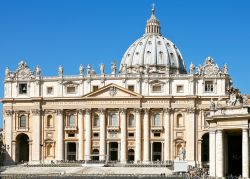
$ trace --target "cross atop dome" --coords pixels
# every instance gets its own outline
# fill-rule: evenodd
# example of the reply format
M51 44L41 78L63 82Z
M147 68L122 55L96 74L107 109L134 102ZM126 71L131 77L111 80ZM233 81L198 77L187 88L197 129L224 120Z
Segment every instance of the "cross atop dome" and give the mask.
M160 34L160 23L158 19L156 18L155 13L155 5L153 2L152 7L152 14L150 18L147 22L145 33L147 34L150 33Z

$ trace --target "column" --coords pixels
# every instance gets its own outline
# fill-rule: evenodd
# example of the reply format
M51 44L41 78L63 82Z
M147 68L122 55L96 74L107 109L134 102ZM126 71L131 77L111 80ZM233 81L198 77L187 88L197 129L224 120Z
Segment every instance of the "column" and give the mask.
M91 109L86 109L85 118L85 123L86 127L85 132L86 130L85 135L85 160L91 160L91 155L90 157L91 153Z
M135 162L140 161L141 161L141 114L140 116L141 111L140 109L136 109L136 137L135 141L136 145L135 158Z
M83 114L83 110L79 110L78 115L78 120L79 136L79 145L78 156L78 160L84 160L84 149L83 147L84 143L83 145L84 139L84 125Z
M105 159L106 151L106 145L105 147L106 141L106 132L105 128L106 130L105 115L105 109L99 109L100 113L100 150L99 154L100 154L99 160L102 161L106 160Z
M188 136L186 144L186 158L189 162L190 165L195 166L195 158L196 144L195 140L196 141L195 135L196 133L195 112L195 108L191 107L187 109L186 121L188 121L184 124L186 124L187 132L187 136Z
M161 161L164 161L164 142L161 142L162 149L161 150Z
M153 142L151 140L150 145L150 160L153 161Z
M56 147L57 145L56 154L56 160L64 160L64 154L63 150L64 144L63 146L64 142L63 139L64 139L63 135L64 137L63 121L63 110L61 109L57 110L56 109L56 114L57 114L56 118L57 124L57 138Z
M223 177L224 173L223 168L224 170L224 163L223 159L224 161L223 146L223 137L222 130L217 130L216 135L216 177Z
M149 154L149 146L150 148L149 140L150 136L149 127L149 110L151 109L144 109L144 113L143 126L143 135L144 139L143 144L144 147L143 148L144 152L142 153L144 154L143 157L143 161L146 163L150 161Z
M248 129L242 129L242 177L245 178L249 178L249 144L248 133Z
M31 109L32 117L32 142L33 140L32 149L32 160L35 161L40 161L41 155L41 140L40 142L41 136L41 128L40 113L40 109L33 109L32 111Z
M15 152L16 152L14 148L12 150L13 145L12 144L12 140L14 139L12 139L13 121L13 110L5 110L4 120L5 122L4 131L5 129L4 138L4 144L6 144L6 146L9 146L9 151L8 149L5 155L5 163L6 165L14 163L12 161L12 159L16 158L15 157Z
M121 158L120 159L121 163L126 163L127 159L127 139L126 141L127 137L126 139L127 133L127 126L126 113L126 109L120 109L121 119L121 152L120 150L121 154Z
M164 141L165 145L164 146L164 159L165 161L170 160L170 134L171 136L170 131L170 109L166 108L168 109L164 109L164 130L165 128Z
M107 156L106 161L109 161L110 160L110 156L108 155L110 155L110 151L109 142L107 142L107 149L106 153L107 151Z
M216 167L216 163L214 162L216 162L215 153L216 152L215 147L216 146L215 141L216 143L215 136L215 131L211 130L209 132L209 172L211 177L215 177L216 175L215 171Z
M120 161L121 153L121 144L122 143L118 142L118 161Z

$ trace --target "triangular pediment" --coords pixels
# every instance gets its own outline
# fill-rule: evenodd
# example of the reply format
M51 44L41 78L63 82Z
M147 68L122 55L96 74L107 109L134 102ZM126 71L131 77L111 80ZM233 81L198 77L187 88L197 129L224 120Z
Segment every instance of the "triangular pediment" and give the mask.
M94 92L89 93L82 97L87 98L139 98L143 97L139 94L131 91L127 89L112 83L108 85L101 88Z

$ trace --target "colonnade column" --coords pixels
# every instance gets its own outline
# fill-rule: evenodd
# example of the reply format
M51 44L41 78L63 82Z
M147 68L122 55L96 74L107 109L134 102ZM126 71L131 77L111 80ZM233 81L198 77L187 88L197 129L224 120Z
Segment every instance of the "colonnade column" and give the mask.
M136 145L135 158L135 162L140 161L141 161L141 109L136 109L136 140L135 138L136 142L135 140Z
M143 159L144 162L148 162L150 161L149 154L150 149L149 151L150 146L149 141L149 110L151 109L144 109L144 113L143 126L143 132L144 136L143 134L144 139L143 144L143 148L144 152Z
M79 135L79 145L78 156L78 160L84 160L84 153L83 155L84 151L83 149L84 134L84 127L83 122L84 124L83 115L83 110L79 110L78 115L78 119Z
M32 148L32 160L35 161L40 161L41 157L41 140L40 142L41 136L41 128L40 113L40 109L33 109L32 111L31 109L32 115L32 139L33 143Z
M249 148L248 129L242 129L242 177L245 178L249 178Z
M85 122L86 127L85 138L85 160L91 160L91 155L90 157L91 153L91 109L86 109L85 118L85 120L86 124Z
M165 161L170 160L170 134L171 136L170 131L170 109L164 109L164 129L165 127L164 141L165 145L164 143L164 159Z
M209 172L211 177L215 177L216 175L215 171L216 167L216 159L215 152L216 152L215 145L216 147L215 142L216 142L215 137L215 132L214 130L210 130L209 133Z
M105 160L106 150L106 145L105 147L106 141L106 129L105 131L106 127L105 114L105 109L99 109L100 113L100 154L99 152L100 156L99 159L100 161L104 161Z
M216 135L216 177L223 177L224 175L224 161L223 144L223 135L222 130L217 130Z
M56 114L57 114L56 118L57 124L57 142L56 147L57 145L56 154L56 160L63 160L64 158L64 154L63 147L64 149L63 143L64 143L63 139L64 134L63 125L63 111L62 109L58 109L57 111L56 109Z
M120 153L121 151L120 159L121 163L126 163L127 159L127 142L126 138L127 134L127 128L126 113L126 109L120 109L121 117L121 149Z

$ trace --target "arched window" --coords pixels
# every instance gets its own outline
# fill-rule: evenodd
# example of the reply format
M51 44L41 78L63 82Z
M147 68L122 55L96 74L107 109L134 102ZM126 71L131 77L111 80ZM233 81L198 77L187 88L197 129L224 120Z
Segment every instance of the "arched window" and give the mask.
M134 125L134 116L135 115L131 114L129 116L129 127L133 127Z
M47 118L47 126L48 128L52 127L52 115L48 115Z
M184 125L183 117L182 114L178 114L177 117L176 123L176 127L183 127Z
M110 125L113 126L118 126L118 122L117 115L115 113L111 113L110 116Z
M153 119L153 126L161 126L161 123L160 114L156 113L158 114L154 114Z
M53 154L52 149L52 145L50 144L48 145L47 146L47 156L51 156Z
M70 127L74 127L75 125L75 116L74 115L70 115L69 118L69 125Z
M96 115L98 114L94 115L94 119L93 126L95 127L99 127L100 125L100 120L98 115Z
M20 118L20 128L26 128L26 116L24 115L23 114Z

